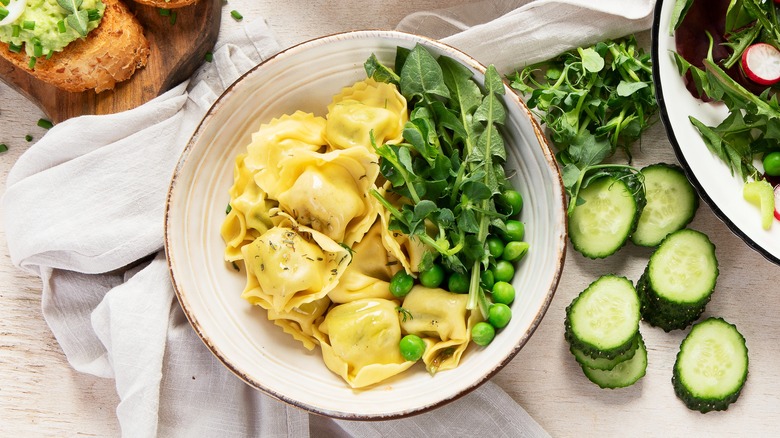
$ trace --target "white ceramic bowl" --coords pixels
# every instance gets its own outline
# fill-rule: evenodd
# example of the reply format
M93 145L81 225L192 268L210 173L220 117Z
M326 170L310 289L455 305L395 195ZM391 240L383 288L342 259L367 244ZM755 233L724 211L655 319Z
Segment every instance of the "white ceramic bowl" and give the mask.
M455 399L480 385L507 364L529 339L546 312L559 280L565 256L566 222L562 184L554 158L530 112L508 86L504 102L509 111L505 132L510 167L518 171L513 181L526 200L522 215L531 249L519 268L514 285L518 292L510 324L484 349L469 347L457 369L441 372L432 377L420 365L369 389L354 391L339 377L325 368L319 349L309 352L267 319L263 309L252 306L240 297L246 274L236 271L223 261L224 244L219 232L228 202L235 156L247 146L252 132L273 117L303 109L322 116L334 93L364 77L363 62L373 53L391 66L397 46L412 47L419 42L437 55L448 55L473 69L481 82L485 68L464 54L448 46L413 35L389 31L360 31L324 37L290 48L253 69L228 88L208 112L181 157L170 188L166 215L165 242L172 279L180 304L200 338L229 369L252 386L290 404L322 415L352 419L379 419L396 418L428 410Z
M652 34L653 41L652 52L654 68L654 78L661 117L680 164L685 168L688 177L703 200L709 204L713 211L733 232L770 261L780 264L780 224L776 223L769 231L762 229L759 210L745 201L742 194L743 182L738 176L732 175L727 166L707 148L698 131L689 120L689 116L693 116L710 126L716 126L729 114L724 104L704 103L691 95L686 88L683 79L679 74L671 52L675 50L675 40L669 31L675 0L660 0L656 3Z

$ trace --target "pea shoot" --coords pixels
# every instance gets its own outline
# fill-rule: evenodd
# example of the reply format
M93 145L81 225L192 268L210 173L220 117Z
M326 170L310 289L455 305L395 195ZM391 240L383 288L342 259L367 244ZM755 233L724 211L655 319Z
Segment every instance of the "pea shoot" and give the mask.
M627 164L610 164L604 162L620 148L626 153L630 164L632 146L645 130L651 126L657 110L652 74L652 56L642 50L633 35L623 39L603 41L591 46L568 51L552 59L528 66L511 76L511 86L527 96L527 104L540 117L557 149L556 157L562 169L562 179L569 198L568 215L572 213L579 201L579 193L599 176L615 172L629 173L624 177L638 179L638 170Z

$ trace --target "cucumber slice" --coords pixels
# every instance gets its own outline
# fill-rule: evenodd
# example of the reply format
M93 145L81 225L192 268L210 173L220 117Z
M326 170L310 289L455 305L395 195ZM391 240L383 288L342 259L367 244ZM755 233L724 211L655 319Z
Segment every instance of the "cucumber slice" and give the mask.
M729 405L737 400L746 381L748 373L748 350L744 338L734 325L727 322L721 318L709 318L694 325L690 332L682 342L674 365L672 381L676 395L691 409L704 413L714 410L726 410Z
M584 373L590 381L596 384L601 388L615 389L629 386L635 383L646 374L647 364L647 351L643 339L638 335L638 346L636 352L631 359L620 363L610 370L603 370L595 369L584 366L582 368Z
M646 270L637 282L636 288L641 302L641 311L642 319L654 326L661 328L666 332L686 328L702 314L709 300L695 304L671 303L660 299L652 290L648 285Z
M630 188L623 180L610 176L605 176L591 182L588 186L580 191L578 203L571 213L568 226L569 236L575 250L592 259L603 258L613 254L623 246L634 229L638 215L638 204Z
M613 359L608 359L601 357L593 357L574 347L570 347L570 352L574 355L575 359L581 366L601 370L612 370L619 364L633 358L638 348L641 337L640 333L637 333L629 350L619 355Z
M646 195L646 204L639 217L636 229L631 236L631 241L638 246L653 247L659 245L668 234L684 228L692 221L699 204L699 199L693 187L679 166L671 164L659 163L644 168L640 171L644 176L644 180Z
M640 316L640 305L639 298L631 281L624 277L606 275L597 279L578 295L566 309L565 336L571 346L589 356L614 359L632 348L634 338L638 332Z
M683 229L670 234L659 246L650 258L647 268L647 280L648 292L658 300L659 306L686 307L696 309L703 306L708 302L715 287L719 272L717 259L715 253L715 247L705 234L691 229Z

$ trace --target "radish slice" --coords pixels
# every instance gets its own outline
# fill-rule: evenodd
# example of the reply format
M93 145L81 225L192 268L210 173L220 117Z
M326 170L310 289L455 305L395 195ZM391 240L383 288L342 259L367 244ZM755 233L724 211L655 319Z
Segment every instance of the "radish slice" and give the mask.
M775 204L774 215L775 219L780 220L780 184L779 184L774 187L774 194Z
M8 15L3 18L0 22L0 26L12 23L21 16L27 5L27 0L10 0L9 4L4 8L8 11Z
M757 83L763 85L771 85L780 81L780 51L771 45L764 43L757 43L750 46L743 52L742 59L742 67L748 78Z

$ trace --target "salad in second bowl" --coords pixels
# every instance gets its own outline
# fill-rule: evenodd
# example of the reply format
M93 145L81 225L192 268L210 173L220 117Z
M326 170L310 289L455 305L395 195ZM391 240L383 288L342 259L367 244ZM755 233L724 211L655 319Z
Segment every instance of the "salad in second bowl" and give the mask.
M780 175L780 107L775 96L775 86L780 77L780 53L777 49L780 32L775 3L755 0L719 0L706 2L701 0L677 0L657 3L654 27L654 54L657 60L655 73L663 119L681 162L687 166L690 176L704 198L733 231L768 258L780 262L780 242L777 237L780 212L776 212L775 193Z

